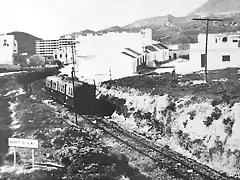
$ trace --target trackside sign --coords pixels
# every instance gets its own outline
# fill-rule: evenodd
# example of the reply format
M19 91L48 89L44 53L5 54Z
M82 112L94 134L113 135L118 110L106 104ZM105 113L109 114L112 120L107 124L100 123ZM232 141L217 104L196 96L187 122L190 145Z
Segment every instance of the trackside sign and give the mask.
M12 147L17 147L30 148L34 149L38 148L38 140L29 139L13 138L8 138L8 145Z

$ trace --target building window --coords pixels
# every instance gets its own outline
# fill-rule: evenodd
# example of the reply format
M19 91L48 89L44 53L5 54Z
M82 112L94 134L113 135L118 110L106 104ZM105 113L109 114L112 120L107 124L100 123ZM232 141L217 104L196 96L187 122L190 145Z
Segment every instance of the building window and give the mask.
M205 60L206 62L205 54L201 54L201 67L205 67Z
M227 42L227 37L223 37L222 42Z
M176 59L177 59L177 54L175 53L173 53L173 58Z
M62 54L60 54L60 58L62 58Z
M55 54L55 59L57 59L57 54Z
M238 40L233 40L234 43L238 42Z
M222 57L222 61L225 62L226 61L230 61L230 55L223 55Z

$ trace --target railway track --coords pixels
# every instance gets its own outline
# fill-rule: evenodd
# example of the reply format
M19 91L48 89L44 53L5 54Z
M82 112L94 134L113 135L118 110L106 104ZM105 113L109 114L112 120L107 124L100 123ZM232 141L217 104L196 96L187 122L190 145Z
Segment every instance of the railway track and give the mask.
M134 150L146 156L155 162L159 167L166 168L169 173L173 175L177 178L189 180L240 180L240 179L232 177L227 176L226 173L222 173L215 170L205 165L201 164L194 160L183 156L181 154L167 148L167 147L159 145L134 132L131 132L122 128L122 127L108 119L95 116L83 115L79 116L95 127L100 129L122 143L126 144L128 146ZM73 111L68 111L71 113Z
M237 178L229 177L224 173L219 172L209 167L199 163L193 159L187 158L182 155L163 146L158 145L142 137L136 133L125 130L118 125L106 119L101 118L92 116L80 116L89 122L90 122L105 132L109 134L115 138L119 141L126 144L133 149L146 156L158 163L159 166L163 167L167 167L168 171L173 173L177 177L184 179L201 180L237 180ZM98 123L93 123L92 121L96 121Z

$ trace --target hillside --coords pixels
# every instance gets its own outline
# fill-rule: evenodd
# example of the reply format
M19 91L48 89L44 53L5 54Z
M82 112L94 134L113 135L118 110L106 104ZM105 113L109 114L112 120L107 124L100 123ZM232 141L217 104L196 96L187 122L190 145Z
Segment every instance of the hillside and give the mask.
M240 10L240 1L238 0L208 0L208 1L198 8L189 14L189 16L191 16L200 13L224 13L239 12Z
M14 35L14 36L18 43L18 53L21 54L19 53L23 53L27 52L30 56L31 55L35 54L35 42L36 40L40 40L41 39L30 34L23 32L13 31L15 32L8 33L8 35Z
M138 28L148 27L149 28L158 29L162 27L173 26L171 25L185 23L187 22L187 19L179 17L175 17L169 14L170 15L162 16L152 17L144 19L138 20L134 22L123 27L123 28L127 29Z

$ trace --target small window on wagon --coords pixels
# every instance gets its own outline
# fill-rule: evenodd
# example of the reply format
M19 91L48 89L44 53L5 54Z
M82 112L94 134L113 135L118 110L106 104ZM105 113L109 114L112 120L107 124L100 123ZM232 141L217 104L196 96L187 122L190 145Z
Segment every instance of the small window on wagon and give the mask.
M73 96L73 92L72 87L69 87L69 95L72 96Z
M49 87L51 86L51 82L47 80L46 82L46 86Z
M54 82L53 85L53 89L57 88L56 87L56 82Z

